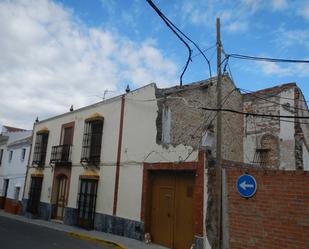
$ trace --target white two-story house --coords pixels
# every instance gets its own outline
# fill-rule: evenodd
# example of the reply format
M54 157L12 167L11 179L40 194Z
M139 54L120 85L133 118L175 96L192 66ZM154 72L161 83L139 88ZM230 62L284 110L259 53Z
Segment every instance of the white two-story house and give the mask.
M29 131L12 127L4 126L0 136L0 208L8 212L16 214L21 212L21 204L23 193L27 167L31 144L32 138L32 131Z
M210 157L215 156L216 112L200 109L203 107L216 108L216 78L187 85L160 89L153 83L116 97L35 123L32 149L23 202L23 212L26 216L47 219L56 219L70 225L74 225L143 240L145 233L150 233L153 242L173 248L188 249L194 242L197 248L202 248L206 231L205 224L206 201L205 182L205 149ZM243 116L231 113L224 113L222 151L224 159L242 161L243 154L242 150ZM225 77L223 81L223 106L242 111L242 96L229 78Z

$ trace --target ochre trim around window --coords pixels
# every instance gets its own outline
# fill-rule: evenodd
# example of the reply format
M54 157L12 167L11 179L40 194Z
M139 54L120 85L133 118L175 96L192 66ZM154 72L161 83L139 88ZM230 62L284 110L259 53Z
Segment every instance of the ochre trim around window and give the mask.
M35 172L37 173L33 173L32 172L31 177L42 177L43 179L44 175L44 174L40 172Z
M49 129L46 127L43 128L36 132L38 133L36 133L37 135L42 134L48 134L49 133Z
M97 174L98 173L90 170L85 170L82 175L79 176L79 179L88 179L99 180L99 175Z
M104 118L101 114L97 113L95 113L93 114L86 119L85 118L85 122L89 122L97 120L102 120L103 122Z

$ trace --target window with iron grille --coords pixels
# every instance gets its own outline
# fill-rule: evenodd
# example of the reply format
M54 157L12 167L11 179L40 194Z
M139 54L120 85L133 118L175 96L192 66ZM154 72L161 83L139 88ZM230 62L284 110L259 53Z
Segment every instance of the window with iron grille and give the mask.
M27 211L33 214L37 214L38 212L40 200L43 177L31 177L31 183L29 193L29 198L27 204Z
M45 165L46 154L48 139L48 133L39 133L38 135L37 133L36 139L33 156L33 160L32 164L37 166L42 167Z
M263 167L266 166L267 166L269 159L269 155L270 149L264 148L257 148L255 152L253 163L257 164Z
M82 151L81 162L84 163L96 165L99 165L100 161L101 149L102 138L103 124L103 120L94 120L90 121L86 121L85 124L83 139Z

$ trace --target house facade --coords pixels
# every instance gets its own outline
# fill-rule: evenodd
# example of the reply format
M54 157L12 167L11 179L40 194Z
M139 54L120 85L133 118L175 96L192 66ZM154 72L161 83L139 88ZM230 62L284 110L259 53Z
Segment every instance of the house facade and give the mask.
M27 167L31 144L32 138L32 132L16 128L4 126L2 132L0 136L0 208L8 212L16 214L21 212L21 204L23 193Z
M111 99L35 123L32 148L30 157L23 202L23 214L29 217L60 220L69 225L74 225L143 240L145 233L150 233L153 242L176 249L189 248L194 242L197 248L203 248L205 233L206 194L205 187L205 161L215 156L216 112L202 110L201 107L216 108L216 78L179 87L159 89L154 83ZM223 113L223 134L222 152L225 160L243 161L243 116L231 113ZM223 106L241 111L243 107L241 94L227 76L223 79Z
M282 117L265 117L245 116L244 121L244 127L245 131L244 138L244 161L248 163L254 163L268 168L277 169L294 170L296 169L309 170L309 124L308 119L302 119L298 117L309 116L307 103L300 89L294 82L246 94L243 95L245 112L250 112L267 114L280 116ZM294 118L286 118L283 116L291 116Z

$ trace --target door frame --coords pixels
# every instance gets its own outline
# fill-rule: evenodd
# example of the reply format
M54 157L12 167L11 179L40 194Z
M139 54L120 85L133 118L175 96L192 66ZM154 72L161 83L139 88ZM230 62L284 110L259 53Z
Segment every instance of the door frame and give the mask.
M58 176L56 180L57 182L57 197L55 209L55 218L61 220L65 219L64 218L65 211L66 205L67 207L69 192L68 194L69 188L69 180L66 174L61 174L59 175ZM64 190L65 191L64 196L65 196L63 205L62 210L62 215L60 216L58 216L58 208L60 208L59 205L59 198L60 192L61 182L64 178L65 179L65 183Z
M61 176L65 175L67 178L68 179L67 184L67 201L69 200L70 194L71 173L71 166L61 166L55 165L54 172L52 187L51 196L51 203L53 207L52 210L52 217L53 219L57 218L57 209L58 189L58 180ZM65 216L65 209L64 211L64 218Z
M143 172L142 201L141 199L141 219L145 225L145 233L148 233L150 231L151 215L152 186L152 180L151 171L186 171L191 172L195 174L195 184L194 188L195 196L195 205L194 209L195 213L195 224L194 235L202 237L203 236L204 226L204 178L205 156L204 151L199 151L198 156L198 161L194 162L172 163L144 163Z
M78 197L77 216L77 225L86 229L91 229L94 227L94 223L96 211L97 192L98 190L98 178L94 177L85 177L81 176L80 178L79 189ZM94 190L93 194L91 191L91 195L95 196L88 202L92 204L91 211L87 213L89 214L90 212L91 216L88 220L89 224L85 225L85 223L84 225L85 219L81 220L80 217L81 208L86 208L85 207L85 199L82 204L81 199L81 194L82 186L83 182L86 182L86 188L90 182L90 184L94 184ZM82 211L84 215L84 209Z

